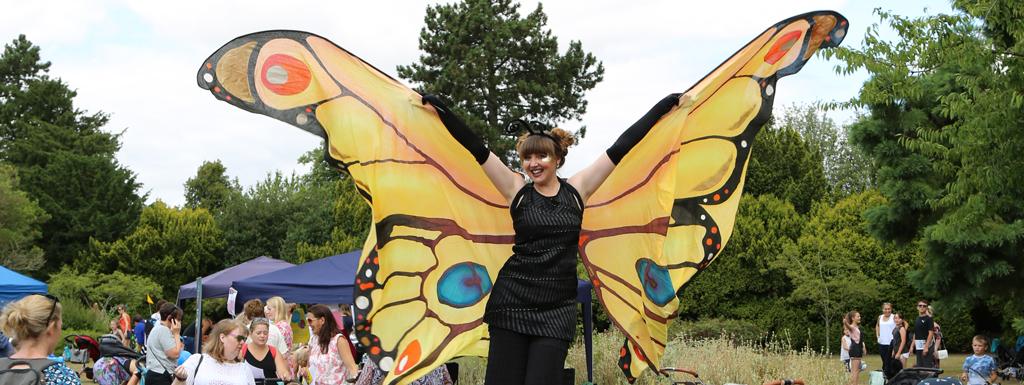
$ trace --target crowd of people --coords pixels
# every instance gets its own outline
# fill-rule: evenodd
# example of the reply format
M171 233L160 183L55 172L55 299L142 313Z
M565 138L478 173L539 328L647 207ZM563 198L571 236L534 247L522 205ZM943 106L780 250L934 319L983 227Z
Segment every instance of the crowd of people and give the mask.
M900 312L895 312L891 303L884 303L874 327L879 354L882 362L881 371L886 378L891 378L906 366L912 354L915 358L914 367L939 368L945 352L940 325L934 319L934 309L927 300L922 299L917 302L916 307L917 315L912 324ZM868 367L862 362L867 350L860 328L861 322L861 314L855 310L849 312L844 316L840 358L843 362L846 371L850 373L850 385L858 384L860 372ZM978 335L972 339L973 355L964 360L962 380L972 385L983 385L996 379L996 368L993 358L985 354L988 346L988 338Z
M110 332L99 338L100 344L120 346L125 354L100 357L92 367L93 379L100 385L136 385L143 381L148 385L238 385L288 383L318 385L381 385L385 374L365 356L361 358L351 340L351 315L322 304L312 305L304 310L309 342L300 342L293 339L292 315L298 305L286 303L281 297L271 297L265 304L258 300L249 301L237 317L216 322L204 318L182 332L183 310L172 303L158 301L158 311L150 317L130 316L123 306L118 306L116 315L110 322ZM41 374L45 385L81 384L80 375L62 360L51 356L62 337L62 310L58 298L48 294L27 296L6 306L0 318L3 335L12 337L17 348L0 356L0 368L26 366ZM454 381L443 365L414 383L422 385L450 385ZM200 354L191 354L196 328L200 328Z

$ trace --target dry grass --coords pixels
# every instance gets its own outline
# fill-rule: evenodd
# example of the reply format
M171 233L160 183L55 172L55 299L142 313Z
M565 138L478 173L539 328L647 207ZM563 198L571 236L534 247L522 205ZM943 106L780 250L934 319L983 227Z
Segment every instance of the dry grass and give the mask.
M771 342L756 344L738 344L725 337L708 340L696 340L676 339L670 342L662 360L662 366L681 367L696 370L707 384L737 383L742 384L760 384L765 380L783 378L802 378L809 384L842 384L846 379L837 360L833 360L811 351L794 351L785 342ZM594 379L596 384L627 384L621 372L616 365L618 352L623 340L619 332L607 332L595 336ZM582 344L575 344L571 350L567 365L576 368L577 383L584 383L587 377ZM667 378L657 376L648 371L634 383L640 385L671 383Z

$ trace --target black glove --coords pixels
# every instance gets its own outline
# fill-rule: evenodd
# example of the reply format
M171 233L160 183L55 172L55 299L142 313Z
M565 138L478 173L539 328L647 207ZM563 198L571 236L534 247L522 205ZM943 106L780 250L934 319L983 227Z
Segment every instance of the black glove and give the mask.
M613 145L606 150L606 153L614 164L618 164L621 160L650 130L657 122L660 118L670 111L673 107L677 105L681 94L675 93L667 96L660 101L653 107L642 117L624 132L620 136Z
M489 156L490 152L486 147L481 139L472 132L461 119L458 118L441 100L438 96L429 94L422 97L422 101L425 105L428 103L435 107L442 122L451 134L462 146L468 150L479 164L485 163Z

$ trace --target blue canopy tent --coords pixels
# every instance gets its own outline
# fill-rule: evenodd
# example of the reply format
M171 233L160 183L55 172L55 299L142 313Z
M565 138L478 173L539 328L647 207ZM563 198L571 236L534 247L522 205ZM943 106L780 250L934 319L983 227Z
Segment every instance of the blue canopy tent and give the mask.
M48 292L47 284L26 276L22 275L3 266L0 266L0 305L10 302L18 300L29 294L38 293L44 293Z
M182 306L184 300L198 298L196 310L196 325L198 325L202 312L202 298L208 298L227 297L229 287L235 280L275 271L294 266L294 264L265 256L261 256L211 274L179 287L177 305ZM186 349L191 348L190 352L200 351L200 334L201 328L197 327L194 336L186 336Z
M350 304L353 300L353 287L359 258L361 251L357 250L347 253L323 258L303 264L260 275L234 281L232 286L237 292L235 299L235 309L239 312L245 302L252 299L266 299L273 296L280 296L288 302L311 304L321 303L326 304Z
M241 310L242 305L247 301L253 299L266 299L272 296L280 296L289 302L312 304L316 303L331 304L351 304L353 300L355 275L358 268L358 262L361 251L356 250L347 253L324 258L270 273L235 281L231 287L237 291L235 302L236 312ZM589 281L579 280L577 290L577 299L583 307L584 332L588 380L592 383L592 312L591 299L593 287Z
M261 256L214 273L202 278L202 298L210 298L227 297L228 289L234 281L291 267L296 265L284 261L264 256ZM196 297L197 286L195 281L180 286L177 302L180 306L184 299L192 299Z

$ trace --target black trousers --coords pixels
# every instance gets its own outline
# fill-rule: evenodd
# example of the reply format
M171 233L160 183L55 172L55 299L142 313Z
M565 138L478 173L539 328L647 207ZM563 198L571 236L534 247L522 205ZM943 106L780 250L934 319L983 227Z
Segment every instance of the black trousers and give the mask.
M881 358L882 364L882 371L887 375L891 372L892 358L892 345L887 345L879 344L878 347Z
M490 327L490 336L489 353L485 379L485 385L504 385L549 384L555 383L561 379L568 348L570 341L551 338L526 335L505 329Z

